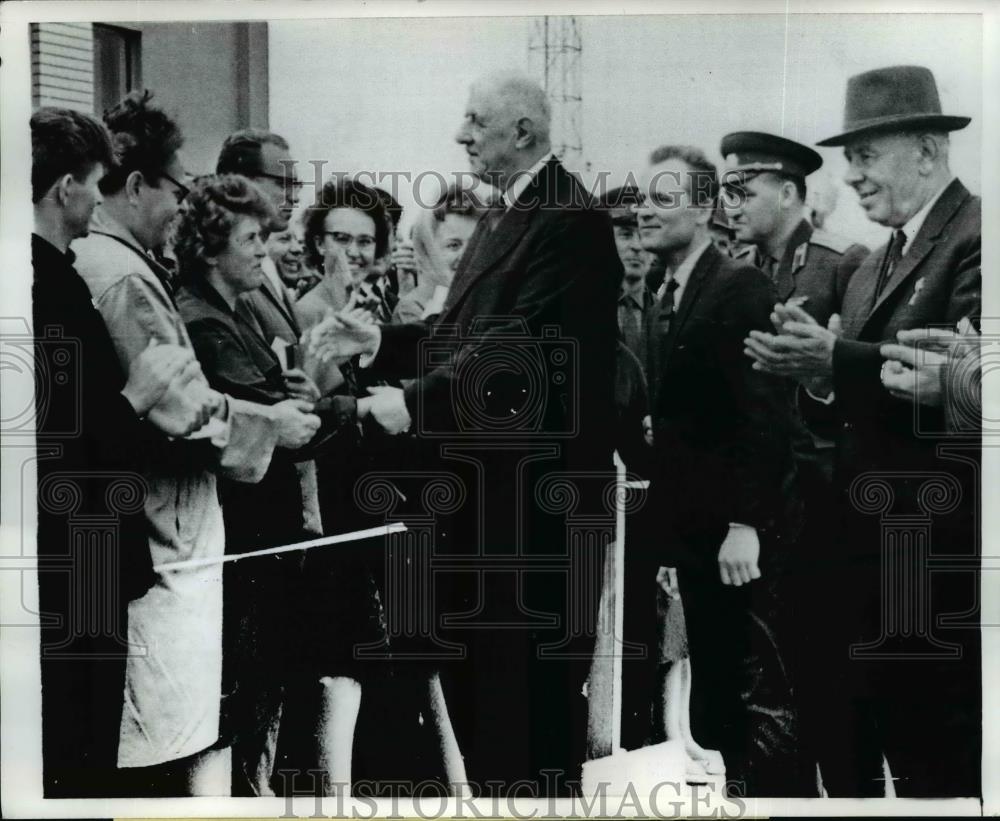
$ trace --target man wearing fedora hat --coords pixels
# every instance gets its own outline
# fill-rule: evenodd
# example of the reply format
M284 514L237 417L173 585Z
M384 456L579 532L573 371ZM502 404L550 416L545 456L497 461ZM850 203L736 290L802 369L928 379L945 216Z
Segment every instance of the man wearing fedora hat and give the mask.
M788 303L775 307L775 333L751 332L745 345L758 370L797 378L812 398L803 409L837 424L836 480L841 508L840 550L830 563L830 582L816 592L850 591L850 599L828 602L837 614L826 690L830 719L821 770L830 795L881 795L881 755L887 760L897 795L934 797L979 795L981 713L977 574L953 570L977 556L978 445L949 435L940 408L920 408L889 393L882 385L880 343L895 340L899 331L977 321L981 310L981 205L948 169L949 132L963 128L970 118L942 115L934 75L924 67L900 66L866 72L848 80L844 132L819 144L842 146L849 166L844 180L856 190L869 219L894 230L888 242L863 261L848 285L838 318L825 328L801 308ZM921 536L899 535L903 523L920 529ZM928 555L950 572L931 571ZM932 485L949 497L933 497Z

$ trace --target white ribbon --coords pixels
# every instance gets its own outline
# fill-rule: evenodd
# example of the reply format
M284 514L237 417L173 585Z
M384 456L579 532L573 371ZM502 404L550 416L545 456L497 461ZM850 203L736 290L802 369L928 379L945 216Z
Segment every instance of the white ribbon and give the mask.
M154 572L162 572L208 566L262 556L273 555L300 550L304 550L367 539L407 531L407 526L400 522L382 526L300 542L298 543L237 554L231 554L159 564L153 567Z

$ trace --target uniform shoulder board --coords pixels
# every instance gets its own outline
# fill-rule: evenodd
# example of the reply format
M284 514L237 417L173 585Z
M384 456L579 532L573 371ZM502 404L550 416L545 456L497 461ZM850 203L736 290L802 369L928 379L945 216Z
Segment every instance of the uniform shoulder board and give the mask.
M812 234L810 238L810 242L833 251L839 254L845 254L855 243L849 239L840 235L817 229Z
M797 247L794 254L792 262L792 267L793 271L800 268L805 264L807 256L809 242L804 242Z

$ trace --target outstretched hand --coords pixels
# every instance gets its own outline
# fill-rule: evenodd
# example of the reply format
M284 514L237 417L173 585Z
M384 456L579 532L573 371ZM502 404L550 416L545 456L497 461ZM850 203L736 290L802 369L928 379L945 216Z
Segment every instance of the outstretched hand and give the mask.
M307 347L309 354L325 362L334 360L339 363L359 354L372 354L376 352L381 339L381 333L378 326L371 321L371 315L366 311L348 303L344 310L338 313L328 312L327 316L303 335L302 341Z
M752 330L745 340L745 354L754 360L752 367L756 370L797 380L814 392L827 391L833 375L833 350L840 333L840 316L833 314L827 327L823 327L799 305L790 302L776 305L770 317L776 333Z

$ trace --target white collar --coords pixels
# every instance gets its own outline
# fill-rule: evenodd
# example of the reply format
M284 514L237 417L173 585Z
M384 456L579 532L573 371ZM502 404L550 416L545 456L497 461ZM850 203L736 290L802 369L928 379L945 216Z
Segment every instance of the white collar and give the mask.
M546 164L555 157L555 153L550 151L538 160L535 164L525 171L516 172L511 182L501 197L506 210L510 208Z
M144 259L148 257L147 252L133 234L102 205L98 205L92 213L90 224L90 230L111 235L123 240L137 251Z
M281 299L285 292L285 287L276 268L275 264L271 258L268 256L261 260L261 267L273 296Z
M694 249L680 264L672 274L673 279L677 281L679 289L682 289L686 284L695 266L703 254L712 243L711 238L705 240Z
M951 184L956 178L953 176L919 211L904 224L901 228L906 238L902 251L904 255L912 245L913 241L920 230L928 215L943 193Z

